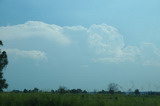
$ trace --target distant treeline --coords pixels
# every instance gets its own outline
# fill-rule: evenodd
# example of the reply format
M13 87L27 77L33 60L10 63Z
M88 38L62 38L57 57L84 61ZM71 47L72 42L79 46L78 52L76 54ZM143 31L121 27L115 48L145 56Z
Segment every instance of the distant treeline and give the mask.
M105 90L97 91L89 92L85 90L79 89L68 89L65 87L60 87L56 90L46 91L39 90L38 88L33 88L35 89L29 90L25 89L21 91L22 90L13 90L10 92L19 93L30 93L45 92L55 93L64 94L68 93L75 94L88 94L86 93L91 94L118 94L133 95L160 95L160 92L149 91L141 92L140 93L139 89L135 89L135 91L125 92L119 91L121 90L117 91L112 91L111 89L109 90Z

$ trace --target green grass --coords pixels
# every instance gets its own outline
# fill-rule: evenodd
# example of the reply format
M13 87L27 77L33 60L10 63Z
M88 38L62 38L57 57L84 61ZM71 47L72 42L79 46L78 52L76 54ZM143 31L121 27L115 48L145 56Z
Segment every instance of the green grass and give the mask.
M144 96L126 95L116 95L98 94L61 94L51 93L47 93L41 92L43 93L0 93L0 106L160 106L160 96Z

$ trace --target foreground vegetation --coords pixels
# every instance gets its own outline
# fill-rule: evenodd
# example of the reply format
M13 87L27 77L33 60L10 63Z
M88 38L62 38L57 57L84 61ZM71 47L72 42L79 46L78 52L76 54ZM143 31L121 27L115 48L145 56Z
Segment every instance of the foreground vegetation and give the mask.
M55 93L47 93L43 92L31 93L13 93L9 92L11 93L0 93L0 106L160 106L160 96L156 95L131 95L117 94L113 95L107 94L75 94L67 93L63 94Z

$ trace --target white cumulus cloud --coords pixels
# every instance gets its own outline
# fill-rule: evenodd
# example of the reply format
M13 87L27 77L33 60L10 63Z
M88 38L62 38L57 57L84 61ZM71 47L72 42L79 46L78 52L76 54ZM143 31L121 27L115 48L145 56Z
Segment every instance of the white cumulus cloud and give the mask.
M90 46L95 49L96 52L99 56L99 58L92 59L96 62L119 62L130 61L134 61L135 57L139 55L140 55L140 49L134 46L125 46L124 39L123 41L123 36L119 33L118 29L115 28L111 26L105 25L107 24L103 24L101 25L92 25L89 29L90 33L89 40Z
M86 47L91 50L93 54L90 55L95 56L90 59L96 62L109 62L113 63L130 62L140 62L144 65L155 66L160 66L160 49L157 47L152 43L144 43L139 46L134 46L125 44L123 37L117 28L110 26L106 24L102 24L98 25L94 24L89 27L85 27L80 25L78 26L60 26L53 24L49 24L39 21L29 21L23 24L8 26L1 26L0 29L0 39L3 40L11 40L16 41L16 39L25 39L31 37L42 37L46 39L46 41L51 40L58 43L59 44L68 45L72 45L76 44L76 46L72 46L77 48L82 49ZM6 50L10 53L14 53L16 55L23 57L29 57L35 59L47 59L47 57L45 53L37 50L30 51L26 51L17 49L10 49ZM80 50L83 51L85 50Z
M30 37L35 37L35 36L47 38L55 41L61 44L65 44L65 45L70 43L69 37L68 39L67 37L63 35L62 31L62 27L52 24L47 24L43 22L37 21L29 21L23 24L16 25L10 26L1 26L0 29L0 36L2 40L9 40L18 39L22 39Z

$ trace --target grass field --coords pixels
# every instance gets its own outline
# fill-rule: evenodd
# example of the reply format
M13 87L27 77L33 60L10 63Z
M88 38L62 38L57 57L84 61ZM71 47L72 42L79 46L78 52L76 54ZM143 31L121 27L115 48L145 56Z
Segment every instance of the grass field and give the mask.
M160 96L150 96L152 95L147 96L125 95L118 95L100 94L63 94L51 93L47 93L41 92L43 93L37 92L39 93L0 93L0 106L160 106Z

